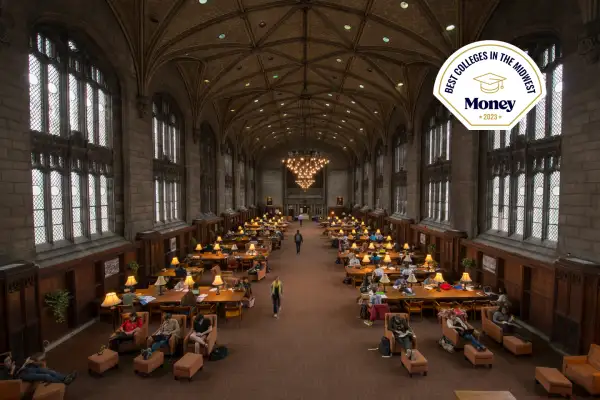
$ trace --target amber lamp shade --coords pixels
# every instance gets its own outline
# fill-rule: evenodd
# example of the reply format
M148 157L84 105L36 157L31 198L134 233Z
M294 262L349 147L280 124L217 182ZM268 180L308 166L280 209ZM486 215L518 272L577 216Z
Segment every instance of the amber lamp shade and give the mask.
M445 282L444 277L443 279L442 273L439 272L435 274L434 281L435 282L439 284Z
M173 257L171 263L172 266L176 266L180 264L179 259L178 261L178 257Z
M201 244L197 244L196 249L195 247L195 251L202 251L203 248L202 248Z
M409 250L409 248L410 248L408 243L404 243L403 249L405 250Z
M108 308L113 307L119 304L122 302L114 291L109 293L107 293L103 302L100 307Z
M128 277L127 280L125 284L126 287L132 287L136 285L138 283L133 275L132 275Z
M374 250L375 248L373 243L371 242L368 247L369 250Z
M392 261L389 255L390 254L386 254L383 259L383 263L390 264Z
M370 261L371 261L369 256L365 254L362 260L363 263L370 263Z

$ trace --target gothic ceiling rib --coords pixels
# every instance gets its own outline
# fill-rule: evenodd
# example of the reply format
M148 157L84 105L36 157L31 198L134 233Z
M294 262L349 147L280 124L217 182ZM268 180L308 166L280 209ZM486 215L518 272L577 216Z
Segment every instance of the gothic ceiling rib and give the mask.
M360 155L373 137L384 137L392 112L400 111L408 123L421 86L429 68L439 67L464 38L476 35L499 0L151 0L106 0L116 15L136 59L140 96L149 96L144 91L153 74L165 63L175 61L187 88L194 117L206 105L211 104L221 124L221 140L231 137L248 151L263 151L296 138L327 141Z

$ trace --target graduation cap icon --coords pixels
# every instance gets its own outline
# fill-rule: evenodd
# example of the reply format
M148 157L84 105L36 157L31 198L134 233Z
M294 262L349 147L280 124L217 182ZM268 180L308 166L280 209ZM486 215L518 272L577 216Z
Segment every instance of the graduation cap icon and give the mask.
M473 78L476 82L477 80L480 84L480 90L484 93L488 93L492 94L498 92L499 90L504 88L504 82L507 78L497 75L493 73L486 73L486 74Z

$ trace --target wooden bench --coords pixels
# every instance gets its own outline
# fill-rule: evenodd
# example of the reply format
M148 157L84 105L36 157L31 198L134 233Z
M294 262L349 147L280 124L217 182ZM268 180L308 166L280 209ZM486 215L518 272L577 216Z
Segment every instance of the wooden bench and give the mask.
M557 368L540 367L536 367L535 372L535 378L536 382L543 386L549 395L554 394L569 397L572 395L572 384Z

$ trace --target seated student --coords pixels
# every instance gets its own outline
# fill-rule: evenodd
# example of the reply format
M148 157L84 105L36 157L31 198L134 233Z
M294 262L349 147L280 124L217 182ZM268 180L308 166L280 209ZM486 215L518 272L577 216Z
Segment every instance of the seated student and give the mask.
M503 288L498 288L498 294L499 294L498 298L495 302L500 308L504 307L508 307L512 306Z
M381 258L377 253L373 255L371 259L373 263L373 264L378 265L380 264Z
M2 370L2 380L6 380L19 379L25 382L63 383L67 385L71 384L76 377L76 372L72 372L71 374L65 375L44 367L42 362L34 357L28 357L21 367L18 367L16 362L12 357L11 353L8 353L3 361Z
M379 242L380 242L384 240L384 236L380 233L375 235L376 236L376 240Z
M379 264L375 270L374 270L372 274L372 278L373 282L377 283L382 278L384 274L384 270L382 266L380 265Z
M360 249L360 253L364 253L368 252L368 244L367 242L363 242Z
M184 278L187 276L187 272L185 268L181 265L183 264L179 264L175 269L175 277L178 278Z
M461 337L471 342L472 345L479 351L485 351L486 347L477 340L473 335L473 329L468 327L466 323L454 313L451 313L447 321L447 326L450 328L455 330L459 335Z
M510 335L518 337L522 340L526 342L532 341L526 336L528 336L524 329L520 325L515 322L514 316L510 314L508 307L502 305L498 310L494 312L493 317L493 322L498 325L502 328L503 335Z
M373 242L377 240L377 235L376 237L375 233L371 233L371 236L370 234L369 240Z
M142 352L144 359L148 359L151 357L152 353L159 349L163 346L168 344L171 336L175 336L176 339L179 339L180 335L180 328L179 323L177 319L173 319L171 313L166 313L165 317L163 322L158 329L152 336L150 339L151 347L146 349Z
M195 353L198 354L200 353L200 346L205 347L208 351L208 343L206 339L212 330L212 325L210 319L206 318L202 314L198 314L195 319L193 325L193 331L190 335L190 339L195 343Z
M185 279L180 279L174 287L173 289L179 291L185 290L189 290L190 288L185 283Z
M406 286L407 282L405 278L399 277L401 278L396 279L393 285L395 287L401 288L402 287Z
M361 263L354 253L350 253L349 258L348 266L354 268L359 268L361 265Z
M130 341L134 340L134 335L142 328L144 323L143 319L138 317L136 312L132 312L129 317L125 319L121 326L113 334L109 339L109 348L114 351L118 351L119 346L121 342Z
M416 339L416 336L409 325L408 321L406 319L399 316L393 316L390 322L390 330L394 335L397 344L401 346L406 352L407 357L412 360L412 349L413 339Z
M423 285L434 285L438 284L434 281L435 274L431 274L423 281Z

